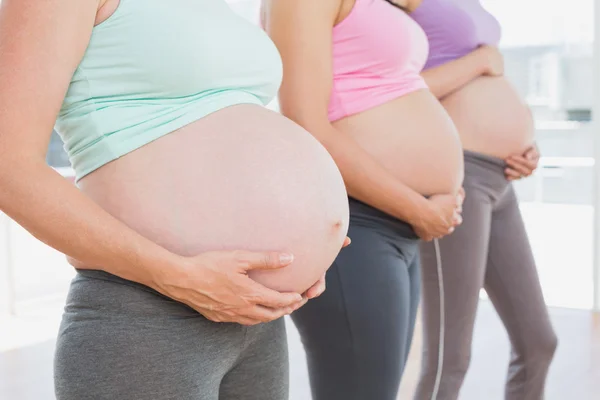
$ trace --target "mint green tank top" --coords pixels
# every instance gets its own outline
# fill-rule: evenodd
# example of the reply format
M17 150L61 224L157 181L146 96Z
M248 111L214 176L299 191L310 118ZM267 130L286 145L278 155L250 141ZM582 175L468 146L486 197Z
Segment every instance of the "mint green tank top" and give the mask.
M73 76L57 120L56 129L63 141L78 180L101 166L201 118L226 107L242 103L265 105L276 95L282 76L281 58L274 45L263 31L231 10L223 0L121 0L118 8L110 18L94 28L88 48Z

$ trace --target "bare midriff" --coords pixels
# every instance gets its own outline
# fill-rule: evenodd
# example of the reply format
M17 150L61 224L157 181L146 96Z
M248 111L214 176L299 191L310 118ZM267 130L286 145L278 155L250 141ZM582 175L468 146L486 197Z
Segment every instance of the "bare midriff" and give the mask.
M459 133L464 149L504 159L511 155L521 154L534 143L534 126L530 110L507 79L503 77L479 77L457 91L442 100L442 104L452 119Z
M238 105L221 110L150 143L104 166L82 179L79 184L81 190L112 215L154 242L180 255L189 256L213 250L291 251L295 256L294 264L279 272L257 274L253 277L271 287L283 291L302 291L314 284L330 265L339 251L346 233L348 221L347 197L340 173L326 150L307 132L281 115L256 105Z
M351 136L376 160L400 181L419 193L426 196L437 194L454 194L460 189L463 177L463 158L460 140L452 121L439 102L428 90L418 90L379 106L334 122L334 126L342 132Z

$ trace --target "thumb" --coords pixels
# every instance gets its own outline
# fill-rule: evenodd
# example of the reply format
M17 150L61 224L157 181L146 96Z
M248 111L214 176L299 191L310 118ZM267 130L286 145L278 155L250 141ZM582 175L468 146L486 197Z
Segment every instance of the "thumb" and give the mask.
M294 256L288 253L268 252L251 252L241 251L237 253L237 258L242 267L242 269L246 271L259 269L260 270L279 269L289 265L293 262Z

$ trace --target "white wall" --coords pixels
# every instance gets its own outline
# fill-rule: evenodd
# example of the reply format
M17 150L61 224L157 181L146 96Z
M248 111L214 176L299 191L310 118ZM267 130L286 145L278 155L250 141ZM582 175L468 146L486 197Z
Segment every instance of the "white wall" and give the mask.
M10 268L10 257L8 235L8 227L9 219L4 214L0 212L0 316L10 313L12 308L11 304L13 299L12 297L11 284L12 286Z
M13 272L15 302L19 303L42 300L49 297L62 296L67 292L69 283L74 274L74 270L66 261L65 256L37 240L17 224L12 221L9 226Z

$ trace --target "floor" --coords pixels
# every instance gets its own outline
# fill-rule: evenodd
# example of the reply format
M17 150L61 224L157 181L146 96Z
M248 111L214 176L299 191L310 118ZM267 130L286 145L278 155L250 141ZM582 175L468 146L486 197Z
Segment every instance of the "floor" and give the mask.
M34 312L23 311L21 317L1 320L0 342L5 345L4 350L0 349L0 400L53 400L52 377L52 357L54 342L53 337L58 321L58 313L56 309L51 313L47 310L42 313L39 308ZM600 315L595 315L590 312L557 308L550 310L560 339L560 344L548 383L546 400L598 400L600 391ZM509 350L507 336L488 301L482 301L477 323L472 364L461 395L460 400L501 400L504 371L508 361ZM295 330L290 323L289 336L291 359L291 400L310 400L307 375L302 348ZM398 399L410 399L418 376L420 336L418 332ZM9 350L8 343L13 343Z

